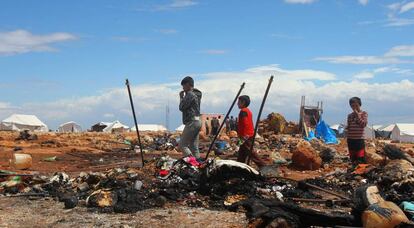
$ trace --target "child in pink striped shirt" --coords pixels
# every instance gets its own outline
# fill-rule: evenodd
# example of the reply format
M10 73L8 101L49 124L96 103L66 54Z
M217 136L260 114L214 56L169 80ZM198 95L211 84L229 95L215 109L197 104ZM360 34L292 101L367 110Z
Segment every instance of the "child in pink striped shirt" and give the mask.
M353 112L348 115L347 124L347 141L350 158L354 166L360 163L365 163L365 149L364 130L367 125L368 121L368 114L360 109L362 104L360 97L354 97L349 100L349 103L353 111Z

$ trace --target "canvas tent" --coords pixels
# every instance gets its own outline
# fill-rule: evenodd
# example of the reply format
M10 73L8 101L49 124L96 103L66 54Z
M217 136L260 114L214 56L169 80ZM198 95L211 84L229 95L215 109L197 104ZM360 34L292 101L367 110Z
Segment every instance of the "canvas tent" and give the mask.
M33 115L14 114L9 117L3 120L0 124L0 130L19 131L27 130L39 132L48 132L48 128L46 124L45 124L34 115Z
M75 122L71 121L66 123L65 123L59 126L58 131L58 132L62 133L73 132L82 132L82 129L80 125Z
M345 127L344 124L335 124L329 127L335 132L337 137L343 137L345 136L344 129L345 131Z
M175 131L180 132L182 132L184 129L185 125L183 124L181 125L175 129Z
M100 122L96 124L91 127L91 131L94 132L103 132L104 129L108 126L112 124L112 122Z
M110 124L102 130L104 131L102 132L116 133L125 132L129 130L129 127L123 124L119 121L116 121Z
M163 125L151 124L138 124L139 131L167 131L167 130ZM136 131L136 130L135 126L131 128L131 131Z
M375 131L372 126L366 126L364 130L364 138L367 139L375 139Z
M376 133L379 137L384 138L390 138L392 130L394 129L395 125L396 124L392 124L379 128L380 129L376 130Z
M346 127L344 124L335 124L329 127L337 134L337 137L345 137L346 135L346 131L345 133ZM375 133L374 128L370 126L366 126L364 129L364 138L367 139L374 139L375 137Z
M402 124L396 123L398 124L395 124L394 128L391 133L391 139L394 140L401 142L408 143L406 142L413 143L414 143L414 124Z

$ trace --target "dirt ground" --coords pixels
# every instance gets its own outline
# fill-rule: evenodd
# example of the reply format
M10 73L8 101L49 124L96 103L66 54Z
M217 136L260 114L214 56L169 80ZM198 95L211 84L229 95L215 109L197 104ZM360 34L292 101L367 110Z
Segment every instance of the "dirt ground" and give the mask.
M90 211L85 207L78 207L67 210L63 209L63 205L49 198L43 198L34 200L30 200L23 198L12 198L0 197L0 227L178 227L247 227L247 221L244 213L236 213L225 211L213 211L200 208L192 208L180 207L157 209L150 209L131 214L109 214Z
M248 223L244 213L234 213L226 211L213 211L201 208L190 208L174 205L164 208L146 210L131 214L113 214L93 212L86 207L78 207L68 210L63 209L63 205L50 198L33 199L12 197L0 197L0 227L143 227L246 227ZM15 171L9 162L14 152L30 154L34 160L31 168L20 172L50 175L59 170L75 176L82 171L99 171L119 167L136 167L141 164L140 153L131 152L129 145L124 144L125 140L133 141L135 137L133 132L120 135L103 133L58 134L54 133L38 134L38 139L30 141L16 140L18 133L8 132L0 132L0 170L10 170ZM314 171L300 171L287 166L280 167L279 171L282 177L298 180L321 176L337 169L346 169L349 164L344 163L324 167ZM178 159L182 155L173 149L169 151L146 151L145 160L165 154ZM346 156L346 145L342 143L334 148L341 155ZM48 162L43 159L56 156L56 161ZM231 153L222 158L236 159ZM288 158L290 154L281 152L283 157ZM150 134L145 132L143 136Z
M38 198L34 199L11 197L0 197L0 227L173 227L247 227L247 221L244 213L234 213L226 211L214 211L201 208L189 208L172 205L166 208L151 209L131 214L122 214L100 213L92 211L86 207L78 207L65 211L63 204L58 202L51 198ZM30 154L33 159L32 167L19 173L38 173L44 175L50 175L58 171L62 171L74 176L82 171L103 171L107 169L123 166L135 167L141 164L140 154L128 151L129 147L123 143L125 139L134 140L134 134L128 133L121 135L98 133L64 134L38 134L38 139L31 141L15 140L19 133L7 132L0 132L0 170L8 170L17 171L8 163L14 152ZM155 152L147 152L145 160L148 160L165 152L153 151ZM169 156L178 158L182 154L172 151L168 151ZM50 162L44 161L44 158L56 156L56 161Z

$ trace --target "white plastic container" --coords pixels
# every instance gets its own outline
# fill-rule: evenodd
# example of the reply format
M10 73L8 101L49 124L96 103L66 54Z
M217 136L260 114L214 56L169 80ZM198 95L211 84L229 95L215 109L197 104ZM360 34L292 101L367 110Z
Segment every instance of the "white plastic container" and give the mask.
M27 169L31 167L32 165L32 159L31 155L28 154L16 153L12 155L14 156L13 157L10 162L11 163L10 165L16 169L21 169L19 170L26 169Z

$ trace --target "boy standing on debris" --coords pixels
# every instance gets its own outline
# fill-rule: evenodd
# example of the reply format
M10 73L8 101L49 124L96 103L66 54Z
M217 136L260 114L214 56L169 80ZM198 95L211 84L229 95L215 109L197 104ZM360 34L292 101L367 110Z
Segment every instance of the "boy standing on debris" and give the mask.
M353 112L348 115L347 122L347 141L349 153L351 161L355 165L365 162L365 146L364 133L364 129L367 125L368 121L368 114L360 109L362 104L360 97L352 97L349 101L349 103L353 111Z
M182 113L182 121L185 126L182 134L180 139L179 146L184 156L193 156L198 159L200 158L199 151L199 134L202 124L200 118L200 107L202 94L199 90L194 88L194 79L188 76L181 81L182 88L184 89L180 93L180 100L179 109Z
M252 113L248 107L250 103L250 99L248 95L243 95L238 98L238 106L240 109L237 126L239 139L243 142L239 149L237 161L245 163L249 155L251 159L259 168L265 165L265 163L259 156L256 151L250 151L252 140L254 136L254 131L253 118Z

